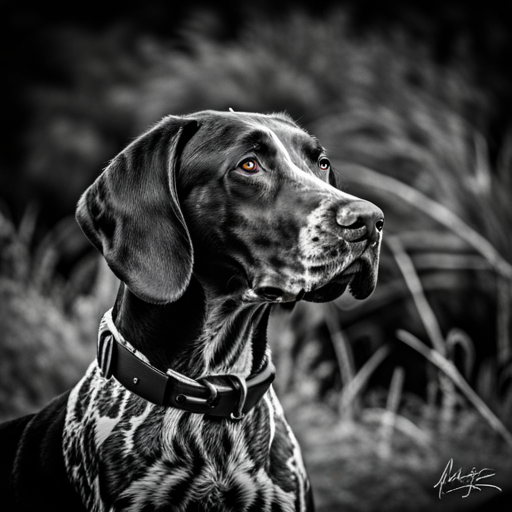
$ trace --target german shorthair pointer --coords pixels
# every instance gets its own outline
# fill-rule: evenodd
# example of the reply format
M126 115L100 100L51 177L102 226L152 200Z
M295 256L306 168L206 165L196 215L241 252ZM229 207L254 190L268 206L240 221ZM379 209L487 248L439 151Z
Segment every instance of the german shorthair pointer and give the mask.
M122 282L113 310L106 312L99 329L98 356L79 383L38 413L8 422L0 427L0 508L4 511L158 511L191 512L313 511L312 495L300 450L271 385L275 373L266 339L267 320L273 304L303 300L323 303L339 297L348 286L355 299L366 299L375 288L384 214L375 205L335 189L333 171L322 145L286 115L205 111L181 117L169 115L120 153L79 200L76 221Z

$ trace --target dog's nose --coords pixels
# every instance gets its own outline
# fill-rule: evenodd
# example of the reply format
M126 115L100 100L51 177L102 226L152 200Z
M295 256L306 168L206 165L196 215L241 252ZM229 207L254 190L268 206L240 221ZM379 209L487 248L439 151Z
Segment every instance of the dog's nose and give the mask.
M381 209L370 202L362 200L351 202L342 206L337 210L336 217L337 224L344 229L343 236L347 242L360 242L366 240L373 242L377 241L384 225L384 215Z

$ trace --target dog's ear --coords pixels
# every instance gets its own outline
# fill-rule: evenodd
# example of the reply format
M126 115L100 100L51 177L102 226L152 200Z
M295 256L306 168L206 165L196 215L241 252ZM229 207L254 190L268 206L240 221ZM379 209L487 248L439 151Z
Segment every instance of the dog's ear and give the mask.
M333 168L331 167L329 171L328 180L329 184L334 187L337 188L338 188L337 184L337 180L335 172Z
M191 278L193 262L193 249L189 233L179 203L177 191L177 172L183 147L198 129L197 122L178 117L169 116L132 143L117 156L82 196L77 206L76 219L84 233L98 250L102 253L113 272L137 296L144 301L157 304L173 302L183 294Z

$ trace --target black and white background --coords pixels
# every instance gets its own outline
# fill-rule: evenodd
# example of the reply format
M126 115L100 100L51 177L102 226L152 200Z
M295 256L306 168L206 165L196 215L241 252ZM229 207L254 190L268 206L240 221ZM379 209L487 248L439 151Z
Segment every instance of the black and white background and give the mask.
M509 1L406 1L344 0L178 2L161 0L71 3L1 0L0 5L1 132L0 153L0 420L34 411L76 382L94 355L97 324L115 296L116 282L82 235L72 216L77 199L111 159L132 139L167 113L180 114L205 109L287 112L326 146L344 190L377 203L387 214L379 282L373 297L361 303L344 297L329 305L299 303L292 312L276 310L269 333L278 373L276 386L290 421L302 443L320 511L391 511L474 510L493 497L505 500L512 473L512 365L510 340L512 293L512 19ZM475 490L464 500L460 491L441 496L434 487L451 457L455 468L494 468L496 475L486 481L504 488Z

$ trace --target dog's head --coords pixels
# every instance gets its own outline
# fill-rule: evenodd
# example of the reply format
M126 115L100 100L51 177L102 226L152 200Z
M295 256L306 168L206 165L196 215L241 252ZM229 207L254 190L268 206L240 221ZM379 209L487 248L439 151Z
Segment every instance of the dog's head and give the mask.
M277 302L301 300L320 301L334 300L348 287L355 298L366 298L375 288L383 223L383 212L371 203L339 191L334 185L334 172L320 143L294 123L289 116L207 111L183 117L168 116L121 152L82 197L77 207L77 220L85 234L102 253L113 271L139 298L152 303L174 302L185 292L192 275L222 293L239 294L243 300Z

